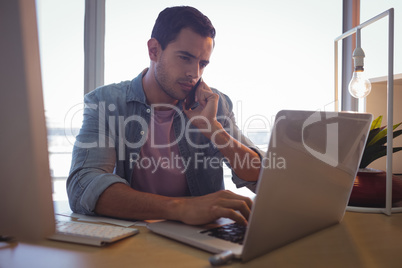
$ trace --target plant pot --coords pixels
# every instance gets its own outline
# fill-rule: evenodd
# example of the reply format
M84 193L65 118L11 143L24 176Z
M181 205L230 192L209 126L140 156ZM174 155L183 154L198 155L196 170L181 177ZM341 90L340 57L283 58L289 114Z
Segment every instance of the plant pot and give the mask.
M367 168L365 169L359 169L359 172L357 174L349 201L349 206L370 207L385 207L386 191L386 172L381 170ZM402 201L402 179L401 179L393 175L392 180L392 204Z

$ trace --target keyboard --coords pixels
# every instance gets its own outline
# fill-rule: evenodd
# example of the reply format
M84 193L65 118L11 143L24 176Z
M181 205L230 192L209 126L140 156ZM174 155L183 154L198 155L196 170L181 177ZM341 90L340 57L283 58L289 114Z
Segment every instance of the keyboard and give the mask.
M242 245L244 239L247 226L237 225L239 224L233 223L231 224L223 225L218 227L202 231L201 233L204 233L208 235L228 241Z
M48 239L60 241L77 243L89 245L100 246L115 242L124 238L132 236L138 233L138 229L116 226L100 224L95 224L73 221L60 221L56 220L56 232Z

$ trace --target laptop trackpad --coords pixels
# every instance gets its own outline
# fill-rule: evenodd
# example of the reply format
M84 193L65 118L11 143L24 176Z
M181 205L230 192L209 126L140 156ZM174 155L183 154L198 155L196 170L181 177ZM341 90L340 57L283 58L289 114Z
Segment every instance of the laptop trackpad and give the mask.
M242 247L241 245L223 240L215 237L210 236L203 231L218 227L222 225L233 223L233 221L229 219L222 218L212 223L206 225L198 226L187 225L183 223L179 222L171 221L164 221L152 223L148 224L148 229L154 232L165 236L185 243L202 249L212 253L219 253L223 251L230 250L237 256L241 256Z

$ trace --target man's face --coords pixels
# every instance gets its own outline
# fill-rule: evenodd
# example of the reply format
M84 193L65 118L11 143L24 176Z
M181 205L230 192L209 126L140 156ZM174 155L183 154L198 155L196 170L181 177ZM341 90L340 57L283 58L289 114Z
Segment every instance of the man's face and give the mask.
M155 75L156 81L165 94L174 100L184 100L186 97L201 77L205 67L208 65L213 48L213 39L209 37L203 37L188 28L181 29L181 31L173 42L169 43L165 49L161 53L156 63L155 70Z

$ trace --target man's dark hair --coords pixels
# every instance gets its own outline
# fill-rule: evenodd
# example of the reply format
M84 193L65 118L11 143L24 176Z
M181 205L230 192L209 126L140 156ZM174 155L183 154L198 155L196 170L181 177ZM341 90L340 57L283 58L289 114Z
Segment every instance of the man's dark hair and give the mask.
M152 33L151 37L156 39L160 44L163 51L170 42L174 41L179 33L183 28L189 28L198 34L204 37L211 37L213 40L215 37L216 31L208 17L204 15L198 10L192 7L186 6L180 6L176 7L172 7L164 9L159 15L155 23Z

